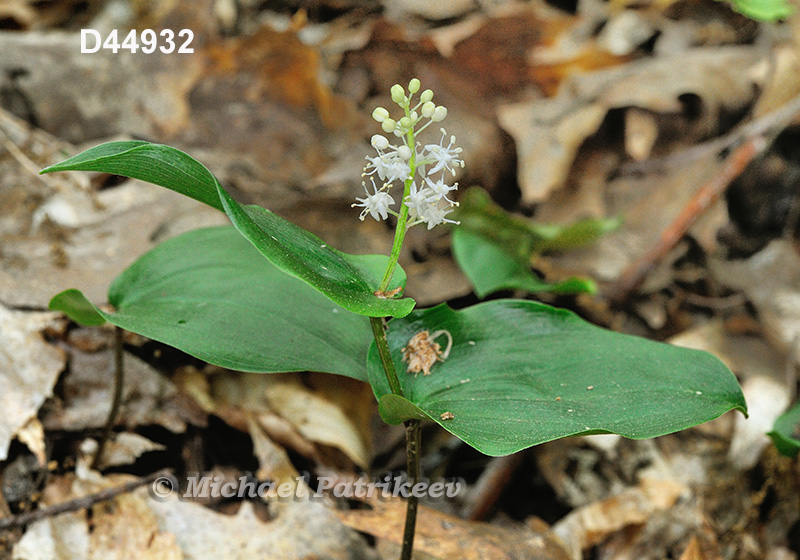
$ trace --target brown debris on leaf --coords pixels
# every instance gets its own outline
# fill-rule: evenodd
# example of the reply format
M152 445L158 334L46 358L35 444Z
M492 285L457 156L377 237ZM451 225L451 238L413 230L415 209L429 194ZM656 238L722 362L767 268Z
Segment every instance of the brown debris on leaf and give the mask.
M417 374L421 371L426 376L431 374L430 368L438 361L444 361L449 354L450 349L452 345L452 337L449 332L441 330L431 334L428 330L424 330L413 336L402 350L403 361L408 363L407 372ZM441 350L441 346L434 341L439 335L446 335L448 339L448 345L444 351Z

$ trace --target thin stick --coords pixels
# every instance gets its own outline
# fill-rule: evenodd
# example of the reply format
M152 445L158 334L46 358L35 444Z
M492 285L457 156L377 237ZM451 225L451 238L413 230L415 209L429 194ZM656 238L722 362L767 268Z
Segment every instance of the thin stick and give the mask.
M420 465L419 461L420 447L420 420L409 420L405 422L406 430L406 438L408 475L411 479L412 490L420 476ZM411 560L413 553L413 546L418 506L418 498L412 493L407 500L407 506L405 523L400 560Z
M0 125L0 142L9 153L23 168L49 187L53 187L54 185L52 178L40 175L38 171L42 168L31 160L12 140L6 131Z
M164 469L148 476L113 488L108 488L98 492L77 498L51 506L15 516L0 519L0 530L6 530L24 526L39 520L56 516L61 514L89 508L98 503L112 499L122 494L130 493L140 487L151 483L159 478L172 475L168 469Z
M522 456L520 452L503 457L493 458L480 476L470 497L469 501L461 515L472 521L479 521L484 520L495 505L502 492L508 484L511 477L521 463Z
M621 167L620 172L624 174L643 173L664 170L686 164L714 153L718 153L737 144L759 136L769 135L771 131L780 130L791 124L800 112L800 95L797 95L776 109L750 122L744 124L722 137L693 146L662 158L627 163Z
M749 140L737 148L728 158L720 172L701 186L679 215L662 233L656 245L629 265L623 272L611 291L611 297L614 301L621 302L644 281L651 270L680 240L687 232L691 226L725 191L733 180L738 177L752 160L769 146L768 140L763 136L758 136Z
M114 391L112 403L99 443L97 451L91 464L91 469L98 469L101 458L117 419L121 405L123 393L124 379L124 362L123 339L123 330L119 327L115 327L114 353L115 361Z

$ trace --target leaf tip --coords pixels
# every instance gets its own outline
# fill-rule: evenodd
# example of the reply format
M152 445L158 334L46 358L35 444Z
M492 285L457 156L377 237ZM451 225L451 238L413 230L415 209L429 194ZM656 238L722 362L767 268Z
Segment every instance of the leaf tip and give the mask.
M397 301L403 305L399 305L397 311L391 315L393 316L391 317L400 318L404 317L408 315L413 311L416 306L416 301L411 298L407 297Z
M59 293L50 300L48 306L49 310L62 312L72 320L81 325L86 326L98 326L103 324L107 321L99 312L95 306L85 297L83 293L76 289L69 289Z

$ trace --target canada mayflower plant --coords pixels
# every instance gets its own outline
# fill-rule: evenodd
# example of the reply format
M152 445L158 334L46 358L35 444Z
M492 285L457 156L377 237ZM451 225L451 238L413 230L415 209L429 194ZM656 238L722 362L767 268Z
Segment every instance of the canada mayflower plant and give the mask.
M361 219L396 220L393 243L387 255L351 254L336 250L322 239L260 206L239 204L202 164L175 148L142 141L104 143L47 168L43 172L78 170L109 173L149 181L183 194L225 213L234 226L198 229L167 240L147 252L114 280L107 295L112 310L89 300L78 290L68 289L55 296L49 305L84 325L110 323L180 349L204 361L233 370L264 373L316 371L345 376L371 384L382 420L406 426L408 475L412 484L419 479L420 421L435 423L478 451L497 457L562 437L610 432L637 439L656 437L710 420L732 409L747 410L737 379L721 362L709 354L608 331L587 323L574 313L524 299L496 299L456 310L445 304L422 310L405 294L406 274L397 263L407 230L416 225L458 224L452 213L457 205L455 175L465 164L454 137L437 125L447 117L447 108L435 104L432 90L420 91L420 80L412 79L406 89L397 84L390 89L397 115L380 106L371 113L384 132L371 137L375 154L367 156L362 178L365 196L356 198ZM408 500L401 559L412 557L417 501L414 492Z

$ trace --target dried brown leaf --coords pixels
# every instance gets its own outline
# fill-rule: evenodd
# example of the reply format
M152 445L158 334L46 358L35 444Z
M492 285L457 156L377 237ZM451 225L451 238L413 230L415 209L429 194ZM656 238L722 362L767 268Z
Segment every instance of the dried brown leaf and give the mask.
M161 530L173 533L186 558L201 560L269 558L273 560L299 560L316 557L334 560L371 560L375 558L361 538L353 531L341 524L333 511L321 502L313 500L296 500L283 503L276 517L265 523L255 515L253 503L244 501L235 516L227 516L198 505L173 499L160 502L150 501L149 505L158 520Z
M575 75L562 86L557 97L502 107L499 113L500 122L516 141L520 165L518 174L523 200L528 203L542 202L555 190L563 186L581 144L596 131L610 108L637 107L654 112L680 115L683 110L682 99L688 94L696 96L702 101L702 110L691 125L692 134L700 138L717 130L722 112L740 109L753 100L753 81L742 78L742 68L752 67L760 57L749 48L730 47L713 49L699 49L679 54L648 59L602 71Z
M319 445L332 447L339 450L355 464L365 469L369 462L369 435L363 413L351 414L345 411L356 409L370 411L374 397L364 389L365 385L359 382L336 378L337 388L332 388L331 384L319 382L316 390L304 384L297 374L279 374L269 375L219 371L212 376L208 385L196 374L188 376L185 370L180 379L183 386L203 404L205 409L223 417L228 423L244 431L249 431L248 415L253 415L271 440L281 445L289 447L314 460L320 460ZM325 396L330 388L334 397Z
M640 484L611 497L582 507L572 512L553 526L553 532L569 546L572 559L581 559L584 551L601 542L614 533L632 525L642 525L655 513L670 508L687 490L686 486L674 480L643 479Z
M341 113L345 108L320 79L320 57L317 50L303 43L293 30L277 31L268 26L264 26L251 36L226 40L209 46L207 51L211 65L204 80L212 81L215 77L254 76L244 87L244 100L258 102L268 98L274 98L296 108L313 108L327 126L336 127L342 124Z
M16 438L27 447L33 454L38 462L39 466L44 466L47 458L46 451L45 435L43 426L37 417L31 417L25 425L16 432Z
M141 493L119 496L111 502L100 503L93 508L91 530L88 521L86 511L71 512L38 521L32 524L14 548L12 557L16 560L45 560L56 558L67 560L134 559L157 560L178 560L184 557L172 534L160 530L155 516ZM131 477L121 476L102 478L95 474L83 479L76 478L72 475L52 478L44 492L43 505L54 505L128 481Z
M513 528L467 521L421 505L418 512L417 529L414 544L415 552L428 554L436 558L467 560L496 560L520 558L530 558L538 560L565 560L569 558L559 542L546 532L520 528ZM405 502L398 499L370 501L370 510L339 511L338 515L345 525L387 541L399 544L402 538L405 515Z
M35 418L41 406L52 393L53 388L64 367L66 358L64 351L45 342L41 334L44 329L56 323L59 314L13 311L0 304L0 410L4 411L0 418L0 460L6 460L9 445L15 434L26 426L31 419Z
M144 453L166 449L164 445L156 443L136 433L130 432L122 432L117 434L111 439L107 441L102 454L98 468L103 469L114 466L129 465L134 463Z
M114 363L113 350L109 349L95 353L86 353L70 348L70 373L63 379L63 398L48 408L42 420L46 430L66 430L70 431L99 428L105 424L113 398L113 371ZM117 423L132 428L150 424L159 425L176 434L186 431L187 422L197 425L205 424L205 416L192 401L181 395L173 383L140 359L132 355L125 355L125 381L123 391L123 405Z
M52 558L75 559L151 559L167 560L185 558L201 560L269 558L277 560L298 560L314 557L347 560L374 560L374 556L355 533L342 525L331 510L320 501L300 500L283 502L268 523L263 521L256 515L252 502L243 502L236 515L226 515L194 503L178 500L174 493L161 502L148 497L147 489L141 488L133 493L120 495L111 501L99 503L92 508L91 528L85 511L68 513L34 522L14 548L13 558L21 560L43 560ZM78 479L72 475L52 478L45 491L44 503L51 505L96 492L128 481L131 477L116 475L102 477L95 472L78 470L82 473Z

